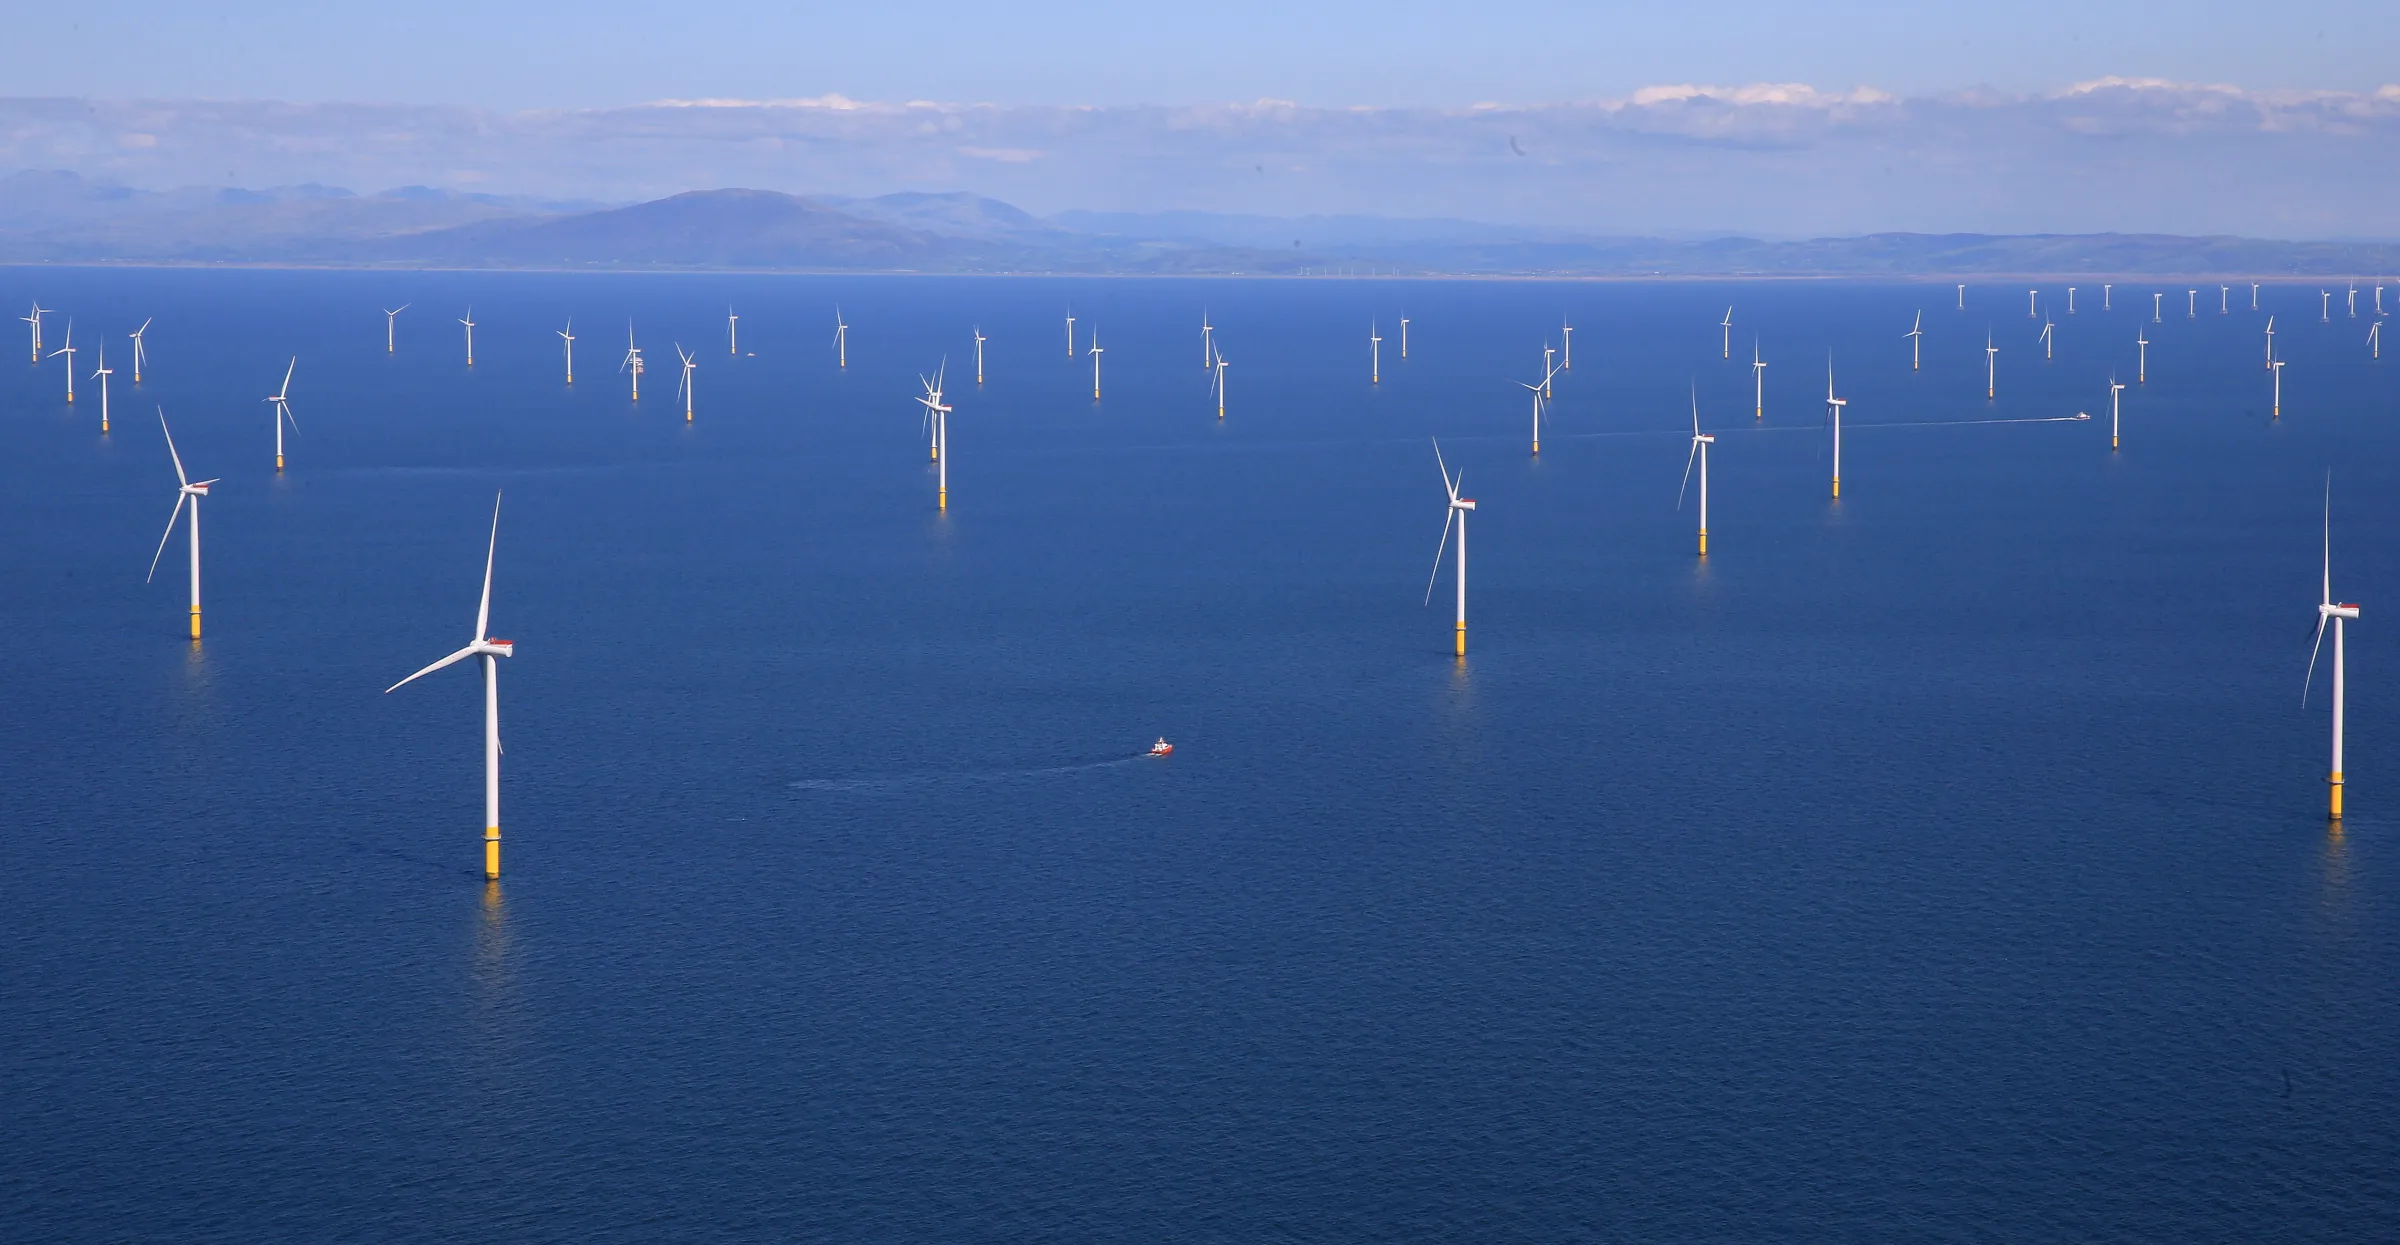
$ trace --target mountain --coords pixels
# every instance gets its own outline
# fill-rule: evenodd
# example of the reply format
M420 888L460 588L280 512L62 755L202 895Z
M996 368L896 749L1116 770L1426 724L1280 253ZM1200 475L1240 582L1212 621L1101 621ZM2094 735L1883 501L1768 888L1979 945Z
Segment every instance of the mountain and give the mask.
M1587 276L2138 274L2350 275L2400 272L2400 244L2131 234L2015 235L1891 233L1796 240L1612 237L1457 220L1081 212L1038 218L1004 202L970 194L903 193L870 198L807 197L751 188L695 191L643 203L610 206L404 188L364 196L336 187L129 189L62 173L24 172L0 179L0 262L242 263L347 266L706 270Z

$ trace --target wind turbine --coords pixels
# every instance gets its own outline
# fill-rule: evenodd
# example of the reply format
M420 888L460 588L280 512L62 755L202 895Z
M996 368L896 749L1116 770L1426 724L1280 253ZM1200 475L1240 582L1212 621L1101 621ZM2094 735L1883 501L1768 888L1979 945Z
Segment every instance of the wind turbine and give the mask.
M2075 303L2077 288L2073 286L2069 286L2067 291L2068 297L2068 302L2067 311L2070 316L2076 314L2076 305Z
M1962 283L1957 286L1957 310L1964 311L1964 303L1963 299L1966 286Z
M2187 319L2196 319L2196 289L2187 289Z
M2275 317L2271 314L2265 330L2265 361L2264 366L2271 368L2274 362L2273 345L2273 339L2275 332L2274 325Z
M2229 315L2229 303L2230 285L2220 285L2220 315Z
M2137 370L2137 383L2146 385L2146 350L2148 343L2146 339L2146 330L2137 326L2137 346L2139 352Z
M2112 372L2110 383L2111 397L2111 424L2112 432L2111 443L2113 452L2119 448L2119 429L2120 395L2126 387L2115 380Z
M1684 489L1690 482L1695 459L1699 470L1698 509L1698 557L1707 556L1707 506L1708 496L1707 451L1716 438L1700 431L1697 413L1695 384L1692 396L1692 415L1693 433L1684 482L1679 488L1677 508L1679 512Z
M2327 477L2324 528L2324 546L2318 628L2304 685L2303 708L2306 704L2308 688L2313 682L2313 669L2329 620L2332 625L2334 640L2331 665L2332 719L2329 814L2336 822L2343 817L2344 718L2346 706L2344 624L2360 617L2361 607L2355 603L2335 603L2330 591L2330 473Z
M161 409L160 416L162 428L179 481L178 498L157 550L146 583L154 581L156 568L186 501L191 503L191 520L189 524L190 556L190 635L193 642L201 639L201 563L199 521L199 500L207 496L210 488L218 479L190 482L182 467Z
M1203 337L1203 361L1204 371L1210 371L1213 365L1213 327L1210 322L1207 311L1204 306L1202 331Z
M729 304L728 311L728 334L729 356L738 356L738 316Z
M105 344L104 340L98 348L98 366L92 376L99 381L102 398L102 409L101 432L106 435L109 431L109 394L108 377L113 374L105 362Z
M2321 322L2330 323L2330 292L2321 289Z
M628 329L629 348L620 365L620 373L629 373L631 378L632 401L639 402L639 379L644 370L644 364L641 350L635 345L634 328L629 320Z
M1767 365L1760 359L1758 342L1754 336L1754 358L1753 362L1754 382L1754 419L1763 419L1763 374Z
M2371 357L2379 361L2380 355L2379 336L2380 320L2371 321L2367 342L2371 350Z
M67 358L66 377L66 402L71 405L75 399L73 382L75 371L75 363L73 356L78 350L72 343L72 333L73 321L70 319L64 343L61 348L50 353L53 358L63 355Z
M2113 310L2112 301L2113 283L2104 283L2104 311Z
M1093 362L1094 376L1094 401L1099 401L1101 396L1101 356L1104 352L1097 340L1096 329L1091 334L1090 354Z
M2347 302L2347 310L2348 318L2357 318L2357 298L2358 288L2355 280L2348 283Z
M847 325L843 320L841 312L837 304L836 313L837 328L835 342L837 350L837 366L846 370L846 337Z
M1567 321L1566 317L1562 316L1562 370L1571 370L1572 364L1571 342L1572 326Z
M1832 364L1829 356L1828 367L1828 393L1827 402L1833 434L1833 469L1831 497L1839 500L1841 476L1840 471L1841 417L1847 402L1835 396Z
M2271 418L2280 419L2280 374L2286 362L2278 359L2272 366L2272 373L2274 382L2273 393L2273 405Z
M1987 401L1996 397L1996 356L1998 349L1993 343L1989 332L1987 330Z
M694 375L697 365L695 355L682 351L679 342L672 343L682 362L682 372L677 393L685 400L687 424L693 421Z
M2028 294L2028 318L2035 318L2036 314L2036 298L2039 290L2029 289Z
M497 659L513 656L513 642L488 636L493 566L500 498L496 493L491 539L487 547L486 575L471 643L387 688L386 694L419 678L470 657L478 658L484 678L485 845L484 872L488 882L499 877L501 836L499 807L501 742L499 732L499 705L497 687Z
M2382 298L2384 287L2380 282L2374 288L2374 312L2377 317L2381 317L2386 314L2384 310Z
M1549 378L1546 374L1545 381L1539 384L1517 383L1531 391L1533 412L1532 419L1532 444L1531 453L1537 457L1540 452L1540 428L1548 397L1548 386Z
M1429 580L1425 600L1429 604L1432 587L1437 580L1452 520L1456 521L1460 538L1460 548L1455 562L1457 598L1455 632L1455 655L1463 659L1466 649L1467 560L1466 516L1477 508L1474 499L1461 497L1458 490L1463 481L1463 470L1454 478L1439 454L1438 439L1434 443L1439 467L1449 500L1441 542L1437 547L1436 562Z
M980 329L977 325L973 330L973 335L975 350L976 384L980 387L984 382L983 347L988 339L980 333Z
M1919 310L1911 330L1902 336L1912 340L1912 371L1921 369L1922 312Z
M562 337L565 359L566 383L571 386L573 382L573 367L572 346L575 338L572 332L572 323L570 317L566 329L555 332Z
M1409 356L1409 342L1408 328L1410 321L1409 317L1404 316L1400 318L1401 340L1401 356L1405 361ZM2379 300L2378 305L2378 314L2381 314ZM2380 287L2378 287L2378 299L2380 299Z
M387 317L387 354L396 353L396 331L395 327L397 314L407 309L411 304L404 303L401 308L393 309L383 309Z
M2039 339L2045 350L2045 361L2053 359L2054 333L2054 323L2046 318Z
M473 349L473 329L476 325L472 319L471 305L466 317L459 321L465 328L466 358L467 366L472 367L474 362Z
M297 431L296 419L291 414L288 404L288 392L289 384L296 366L296 355L287 366L287 374L277 394L268 396L264 401L273 405L276 443L276 469L278 473L284 471L285 461L283 435L285 422L290 422L293 432Z
M146 354L144 346L144 334L152 319L147 317L142 326L129 335L134 344L134 356L133 381L138 385L141 381L143 366L146 360Z
M19 318L31 325L31 342L32 362L38 364L42 358L41 318L48 310L40 308L37 301L32 304L31 314Z
M1075 318L1070 310L1065 316L1066 336L1066 354L1071 361L1075 356L1073 330Z
M1730 324L1733 307L1729 305L1721 325L1723 332L1722 353L1721 357L1729 359L1730 355Z
M1379 326L1371 322L1370 336L1371 354L1371 384L1379 384L1380 372L1380 343Z
M2154 291L2153 297L2154 303L2154 321L2163 323L2162 310L2163 293Z
M937 466L937 509L946 512L947 455L946 432L947 416L954 408L942 402L943 376L946 371L946 360L933 379L919 378L927 393L917 400L925 407L925 418L930 428L932 457Z
M1215 357L1213 386L1217 403L1217 416L1221 421L1225 416L1226 370L1229 365L1228 361L1219 349Z
M2258 299L2260 288L2260 284L2253 281L2251 293L2251 310L2255 312L2260 309Z
M1545 379L1542 385L1542 392L1545 400L1552 397L1551 381L1557 372L1554 362L1554 348L1545 342L1544 352L1545 358Z

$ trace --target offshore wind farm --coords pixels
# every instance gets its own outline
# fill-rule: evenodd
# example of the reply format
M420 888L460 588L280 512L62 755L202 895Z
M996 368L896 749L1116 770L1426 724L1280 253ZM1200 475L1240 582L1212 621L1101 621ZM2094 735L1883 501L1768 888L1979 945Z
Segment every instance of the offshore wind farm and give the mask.
M2400 1214L2400 686L2386 614L2400 596L2400 377L2380 351L2399 276L2400 104L2384 11L2361 0L2228 5L1716 6L1404 4L717 6L314 8L127 4L13 13L0 67L0 299L21 322L0 385L0 1241L1150 1242L2383 1241Z

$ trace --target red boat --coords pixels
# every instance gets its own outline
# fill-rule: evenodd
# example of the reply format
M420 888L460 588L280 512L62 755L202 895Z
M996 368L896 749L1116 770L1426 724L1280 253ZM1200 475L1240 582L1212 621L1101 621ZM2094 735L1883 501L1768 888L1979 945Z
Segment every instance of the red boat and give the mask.
M1157 740L1149 751L1148 756L1161 757L1171 755L1175 748L1162 737Z

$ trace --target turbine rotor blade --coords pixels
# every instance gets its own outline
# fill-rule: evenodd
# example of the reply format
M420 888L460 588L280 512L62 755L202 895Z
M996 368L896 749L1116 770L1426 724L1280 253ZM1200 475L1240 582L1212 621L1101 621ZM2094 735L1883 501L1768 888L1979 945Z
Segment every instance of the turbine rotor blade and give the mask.
M495 505L490 540L487 546L487 564L474 639L480 643L487 634L493 567L501 494L496 490Z
M2301 704L2304 709L2307 704L2308 694L2313 683L2313 668L2318 656L2328 619L2327 615L2321 613L2306 675L2304 677L2303 695Z
M1452 521L1458 513L1454 506L1446 512L1445 524L1440 541L1437 545L1437 553L1426 591L1423 604L1429 607L1431 591L1438 580L1439 569L1446 550L1447 537Z
M185 493L179 492L176 504L170 515L170 519L154 556L153 564L145 579L146 583L153 582L156 568L163 554L164 546L171 537L175 525L179 518L181 509L190 495Z
M1687 464L1683 482L1679 487L1678 498L1676 508L1679 512L1684 495L1684 490L1688 485L1692 468L1701 445L1696 435L1687 456Z
M471 645L455 652L427 666L386 689L385 695L423 676L458 662L474 654L475 646Z

